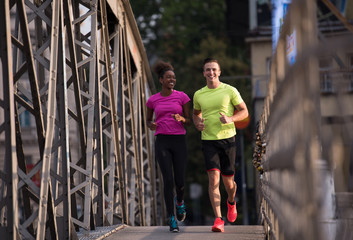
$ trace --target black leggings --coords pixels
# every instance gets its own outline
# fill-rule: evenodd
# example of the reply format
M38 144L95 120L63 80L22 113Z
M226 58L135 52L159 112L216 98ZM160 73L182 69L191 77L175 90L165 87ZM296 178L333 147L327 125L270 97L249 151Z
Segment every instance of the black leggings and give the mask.
M175 186L177 197L178 202L183 201L184 195L185 174L187 155L187 150L186 139L185 135L163 135L159 134L156 138L156 144L155 148L156 156L161 172L163 176L164 188L164 195L168 216L172 214L174 215L174 198L173 187L175 182Z

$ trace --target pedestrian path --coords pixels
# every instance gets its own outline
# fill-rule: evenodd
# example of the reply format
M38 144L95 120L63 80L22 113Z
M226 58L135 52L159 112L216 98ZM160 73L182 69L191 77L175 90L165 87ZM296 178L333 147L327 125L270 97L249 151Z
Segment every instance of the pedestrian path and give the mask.
M244 240L248 239L255 240L265 240L265 235L263 226L248 225L244 226L240 225L226 225L223 233L218 232L218 233L211 231L211 226L180 226L180 232L176 233L169 232L169 226L150 226L146 227L132 226L121 225L123 226L116 227L114 231L110 234L105 234L104 237L98 239L113 240L164 240L168 239L177 240L215 240L213 239L222 240Z

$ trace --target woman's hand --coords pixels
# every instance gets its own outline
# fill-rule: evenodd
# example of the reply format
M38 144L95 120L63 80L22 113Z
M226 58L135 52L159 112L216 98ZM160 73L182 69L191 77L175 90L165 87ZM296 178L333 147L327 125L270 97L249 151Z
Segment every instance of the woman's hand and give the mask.
M157 125L156 122L152 122L151 121L150 128L152 131L156 130Z
M181 122L185 123L185 118L182 116L178 114L171 114L174 119L179 122L181 121Z

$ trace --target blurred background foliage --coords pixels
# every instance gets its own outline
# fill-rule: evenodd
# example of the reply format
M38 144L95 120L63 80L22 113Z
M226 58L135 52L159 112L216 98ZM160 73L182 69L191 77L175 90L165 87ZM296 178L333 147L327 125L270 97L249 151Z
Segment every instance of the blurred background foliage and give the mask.
M151 66L157 61L161 60L169 62L174 66L177 82L175 89L185 92L191 99L190 107L192 112L192 100L194 92L204 86L206 82L202 73L202 62L207 57L212 57L219 60L221 67L221 81L230 84L238 89L247 105L251 116L252 112L251 93L251 81L249 77L249 55L243 39L238 39L237 34L230 35L229 24L229 15L234 13L229 11L229 5L231 1L221 0L194 0L190 1L176 0L131 0L130 2ZM200 131L199 133L192 124L187 127L188 158L185 199L189 210L196 207L195 204L201 204L196 208L201 210L200 216L196 219L193 215L193 211L189 211L186 224L203 224L213 220L212 209L208 197L208 181L201 150ZM244 142L244 156L247 163L252 160L252 127L250 126L243 130ZM189 199L189 187L191 183L198 183L202 185L202 195L199 203ZM248 194L249 224L255 223L256 219L255 212L255 195ZM241 186L237 180L238 186L237 194L238 212L238 219L235 224L242 224L241 197ZM226 194L222 184L222 214L226 217ZM236 178L240 179L240 164L238 160L236 164L237 169ZM154 76L157 91L161 90L156 74Z

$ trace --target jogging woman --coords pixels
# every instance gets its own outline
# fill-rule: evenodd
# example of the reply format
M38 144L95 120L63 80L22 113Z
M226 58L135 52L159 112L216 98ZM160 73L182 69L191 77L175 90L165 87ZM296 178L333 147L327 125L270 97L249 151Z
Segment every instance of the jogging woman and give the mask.
M185 170L187 157L186 132L184 125L190 125L190 98L184 92L175 90L176 78L171 64L163 62L159 62L154 68L155 73L158 75L158 79L162 86L162 90L149 98L146 104L147 108L147 126L153 131L155 131L155 148L156 158L163 176L164 188L164 195L168 218L168 224L171 232L179 232L178 224L175 218L174 211L174 203L176 208L176 213L178 221L184 221L186 214L184 199ZM174 185L176 192L176 197L174 197ZM155 120L152 119L155 114Z

